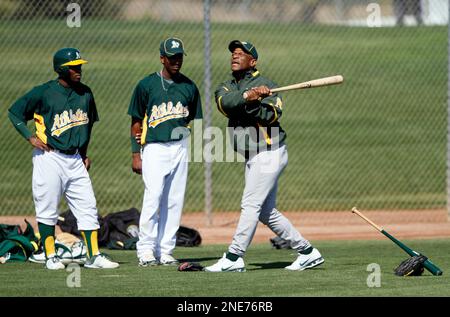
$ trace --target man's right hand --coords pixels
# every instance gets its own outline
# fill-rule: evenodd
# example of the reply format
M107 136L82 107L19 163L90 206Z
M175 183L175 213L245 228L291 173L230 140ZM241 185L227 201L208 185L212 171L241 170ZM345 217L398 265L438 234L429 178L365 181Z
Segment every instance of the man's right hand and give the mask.
M132 168L133 172L138 174L141 175L142 173L142 161L140 153L139 152L137 153L132 153Z
M44 151L50 151L51 149L38 138L35 136L33 136L29 138L28 142L34 147L40 149Z
M268 96L272 94L270 91L270 89L266 86L263 85L263 86L256 87L249 90L245 92L245 96L246 101L254 101L259 100Z
M141 139L142 133L136 133L135 135L135 139L138 144L141 144Z

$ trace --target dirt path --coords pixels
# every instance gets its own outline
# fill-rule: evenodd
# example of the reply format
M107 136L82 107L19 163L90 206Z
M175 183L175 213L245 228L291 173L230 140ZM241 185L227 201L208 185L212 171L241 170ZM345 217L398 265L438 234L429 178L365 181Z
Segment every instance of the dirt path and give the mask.
M288 212L284 213L308 240L340 240L363 239L387 239L357 216L348 211L340 211L338 212ZM422 211L364 211L364 214L387 231L400 239L450 238L450 223L448 219L446 210L424 210ZM226 244L230 243L239 218L239 212L214 213L212 226L208 226L205 215L201 213L183 214L182 225L197 229L200 233L204 244ZM13 224L20 224L24 229L25 225L23 219L26 218L36 228L35 216L0 216L0 223ZM253 239L254 243L268 242L274 235L268 228L260 224Z

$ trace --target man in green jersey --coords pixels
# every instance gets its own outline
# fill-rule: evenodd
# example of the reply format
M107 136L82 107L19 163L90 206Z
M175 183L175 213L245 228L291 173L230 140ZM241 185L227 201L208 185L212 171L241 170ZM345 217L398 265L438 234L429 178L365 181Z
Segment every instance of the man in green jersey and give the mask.
M38 227L46 257L46 269L56 270L66 268L55 253L55 228L58 218L58 207L62 194L66 199L69 207L77 219L78 228L82 233L87 249L88 258L84 266L88 268L117 268L119 264L111 261L104 255L99 252L97 236L99 227L96 201L88 171L90 167L90 161L87 155L87 151L94 122L99 120L95 102L91 89L87 86L81 83L81 65L88 62L81 58L79 50L72 48L62 48L55 53L53 59L53 66L58 78L37 86L20 98L10 107L8 115L15 128L34 148L32 161L33 161L32 189ZM29 120L34 120L36 128L35 136L26 126Z
M254 45L249 42L234 40L229 44L228 48L231 53L231 64L232 78L219 85L215 92L215 97L218 109L223 115L229 119L228 129L232 136L235 151L242 154L245 158L245 186L241 204L241 214L233 240L227 251L218 262L204 269L209 272L246 271L243 257L252 240L259 221L265 224L278 236L290 242L290 246L298 252L298 258L291 264L285 268L289 270L302 270L320 265L324 261L319 251L311 246L310 242L301 235L287 218L276 209L276 199L278 184L278 180L288 161L287 150L285 142L286 134L279 124L279 119L282 113L282 100L279 94L271 93L270 89L275 88L276 84L261 75L256 68L258 54Z
M176 243L176 234L179 228L184 201L188 167L188 137L190 133L189 122L193 120L202 118L201 100L198 89L194 82L180 72L183 63L184 51L183 43L180 39L171 37L161 42L160 47L160 61L163 66L162 70L148 75L137 84L130 102L128 113L131 117L132 168L135 173L141 174L145 185L145 189L139 227L139 240L137 244L137 255L140 266L145 267L158 264L169 265L174 265L179 262L172 256ZM137 135L139 142L135 139Z

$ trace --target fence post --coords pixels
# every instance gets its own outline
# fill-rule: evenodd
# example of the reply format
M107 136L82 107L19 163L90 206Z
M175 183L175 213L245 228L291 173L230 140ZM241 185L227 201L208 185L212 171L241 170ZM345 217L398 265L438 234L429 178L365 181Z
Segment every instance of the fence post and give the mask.
M447 220L450 221L450 203L449 199L450 195L450 5L448 6L449 14L449 18L447 22L448 26L447 50L448 58L448 62L447 83L448 87L447 92Z
M210 18L211 0L204 0L204 35L205 39L204 54L204 85L205 89L204 96L204 126L207 130L211 125L212 120L211 111L211 31ZM208 226L212 225L212 199L213 201L212 192L212 162L205 161L204 178L205 176L205 213Z

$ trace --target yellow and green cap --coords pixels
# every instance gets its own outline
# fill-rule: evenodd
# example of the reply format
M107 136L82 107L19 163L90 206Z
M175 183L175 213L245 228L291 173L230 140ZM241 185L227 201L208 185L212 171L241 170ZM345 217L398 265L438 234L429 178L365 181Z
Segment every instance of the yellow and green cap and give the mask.
M232 52L233 52L235 48L239 47L240 48L248 54L250 54L253 58L257 60L258 59L258 55L257 51L255 47L252 43L244 41L234 40L232 41L231 41L228 47L231 53Z
M75 48L62 48L55 53L53 59L53 65L55 72L61 75L66 74L68 70L69 66L75 66L85 64L89 61L82 59L79 50Z

